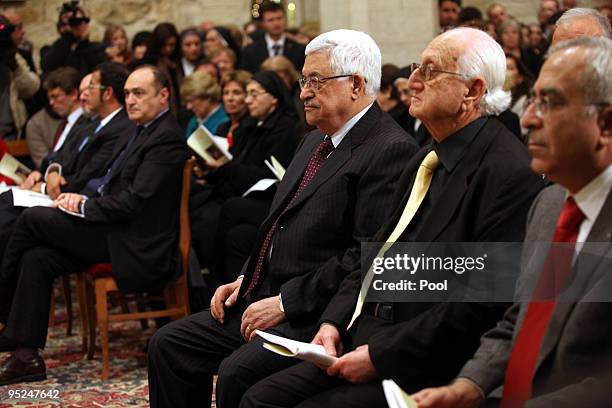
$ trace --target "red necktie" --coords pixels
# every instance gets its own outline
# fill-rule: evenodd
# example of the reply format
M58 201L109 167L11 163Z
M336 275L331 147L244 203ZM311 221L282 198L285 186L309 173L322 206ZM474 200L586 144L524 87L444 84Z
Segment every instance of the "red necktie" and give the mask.
M67 119L63 119L60 123L55 134L53 142L51 149L52 152L55 151L55 147L57 144L61 135L63 132L67 124Z
M516 338L507 367L502 400L500 408L522 408L532 395L532 382L540 349L556 304L554 296L561 291L570 272L574 253L574 247L584 215L576 204L573 198L569 197L565 202L557 223L552 242L559 243L566 243L570 245L551 246L548 253L534 293L534 300L530 301L524 321Z
M326 137L319 145L311 157L308 164L299 186L289 203L278 217L268 232L264 240L258 256L253 276L244 295L246 297L256 286L260 278L265 257L273 236L276 230L278 221L284 214L287 209L295 200L315 176L324 161L334 148L330 138Z

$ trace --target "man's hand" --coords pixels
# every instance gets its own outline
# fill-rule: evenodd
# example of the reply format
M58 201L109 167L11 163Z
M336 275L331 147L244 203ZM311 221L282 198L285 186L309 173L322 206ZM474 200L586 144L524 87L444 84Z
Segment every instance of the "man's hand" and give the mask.
M275 297L266 298L251 304L243 313L240 331L245 341L249 342L255 335L255 329L263 330L276 325L286 320L285 313L280 310L280 300L279 296L273 296Z
M85 198L85 196L79 194L71 193L61 193L53 203L53 207L61 207L69 211L80 213L81 208L80 207L82 202Z
M211 314L213 318L221 323L224 323L224 308L232 307L236 302L241 283L243 278L241 276L231 283L223 285L216 289L211 301L210 307Z
M66 185L66 180L56 172L50 172L47 177L47 181L46 192L50 198L55 200L61 193L61 186Z
M311 342L313 344L323 345L327 354L336 357L342 355L343 350L343 346L340 334L337 328L333 324L327 323L322 323L319 330Z
M30 190L38 183L42 181L42 174L38 171L32 171L23 183L18 186L23 189Z
M363 345L352 351L346 354L327 369L327 374L331 376L337 376L353 383L365 383L374 380L377 376L376 370L370 358L368 345Z
M450 385L441 387L429 388L422 390L412 395L420 408L472 408L479 407L483 399L481 391L471 382L460 378Z

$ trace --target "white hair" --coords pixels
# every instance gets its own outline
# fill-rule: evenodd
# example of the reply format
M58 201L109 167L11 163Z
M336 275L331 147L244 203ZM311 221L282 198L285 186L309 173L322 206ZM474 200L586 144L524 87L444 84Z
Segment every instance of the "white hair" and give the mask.
M574 20L588 18L594 20L600 28L605 38L612 38L612 30L610 22L607 17L595 9L587 8L574 8L566 11L562 15L556 22L555 27L565 26L566 27L573 23Z
M509 92L502 90L506 75L506 59L504 51L499 44L483 31L471 28L463 27L447 31L440 35L440 39L450 38L459 39L467 45L463 54L458 59L458 70L468 78L483 76L486 87L486 92L480 102L480 108L483 113L497 115L509 107L511 100L511 96Z
M366 82L365 87L365 94L371 97L375 97L380 89L382 57L380 49L374 41L368 34L359 31L344 29L340 29L331 31L321 34L312 40L307 46L305 52L306 55L319 52L328 52L330 57L330 66L335 75L356 74L363 76Z
M587 104L612 104L612 39L601 37L580 37L575 39L561 42L550 48L548 55L549 58L556 53L575 48L584 51L586 64L581 77L578 78L578 83L583 90Z

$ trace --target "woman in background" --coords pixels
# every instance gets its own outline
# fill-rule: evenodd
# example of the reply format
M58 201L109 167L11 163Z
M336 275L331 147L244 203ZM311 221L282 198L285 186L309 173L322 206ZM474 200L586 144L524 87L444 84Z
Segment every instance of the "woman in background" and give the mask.
M203 50L201 37L199 32L196 28L192 27L182 31L180 35L180 44L182 57L180 66L182 75L184 77L192 74L197 65L203 58Z
M128 48L128 40L127 35L123 27L116 25L111 25L105 30L103 42L107 44L106 53L110 60L128 66L132 61L132 54Z
M220 123L227 121L229 119L221 103L221 89L216 80L208 74L201 72L196 72L185 78L181 87L181 96L186 108L191 111L194 115L187 124L185 136L187 138L200 126L206 127L211 133L215 134Z

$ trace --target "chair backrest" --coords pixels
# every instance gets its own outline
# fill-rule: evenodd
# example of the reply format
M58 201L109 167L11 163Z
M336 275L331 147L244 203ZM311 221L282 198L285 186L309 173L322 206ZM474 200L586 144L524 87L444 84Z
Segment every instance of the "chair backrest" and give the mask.
M176 282L177 289L182 292L182 299L179 303L186 302L185 307L189 308L188 294L188 290L187 286L188 282L187 276L189 269L189 255L191 247L191 229L189 213L189 201L191 186L193 168L196 160L192 158L185 161L183 169L181 197L180 203L179 236L179 247L181 266L181 274L179 278Z

